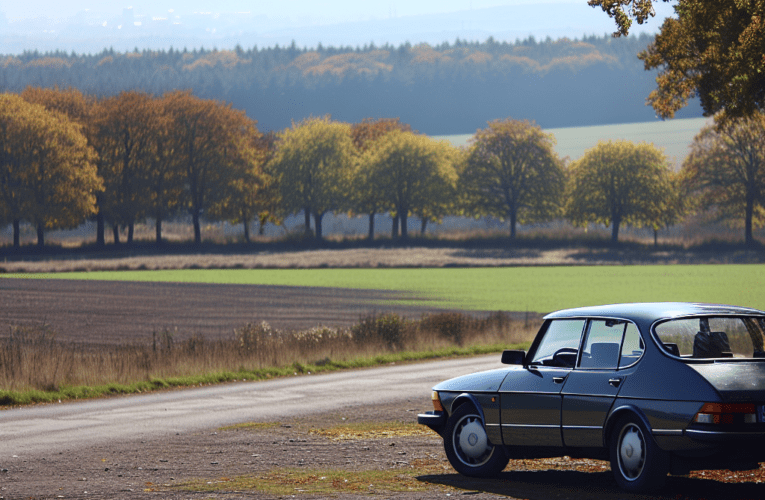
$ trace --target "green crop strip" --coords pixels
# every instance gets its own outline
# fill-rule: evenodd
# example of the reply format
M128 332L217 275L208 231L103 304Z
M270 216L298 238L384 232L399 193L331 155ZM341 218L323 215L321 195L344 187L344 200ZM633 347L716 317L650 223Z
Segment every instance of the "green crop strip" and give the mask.
M201 269L40 274L6 274L5 278L32 278L164 282L321 287L398 291L403 295L395 303L406 304L428 302L435 307L444 307L468 310L493 310L547 312L564 308L619 302L687 301L694 302L727 303L765 309L765 267L761 265L668 265L664 266L595 266L561 267L472 268L360 269Z

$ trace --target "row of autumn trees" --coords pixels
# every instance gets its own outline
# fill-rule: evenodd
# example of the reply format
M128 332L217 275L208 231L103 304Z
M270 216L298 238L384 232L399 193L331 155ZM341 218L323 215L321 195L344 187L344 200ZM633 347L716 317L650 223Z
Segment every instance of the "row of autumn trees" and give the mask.
M19 247L20 222L25 221L36 227L39 245L44 245L44 230L75 227L93 215L97 222L97 243L103 245L106 223L113 227L115 242L119 242L119 227L127 227L130 241L135 223L148 217L156 221L157 240L161 241L162 222L184 209L192 215L196 241L201 241L200 217L224 219L250 215L249 209L261 200L252 197L265 193L260 175L266 148L254 122L243 113L217 102L199 99L186 92L172 92L158 99L144 93L128 92L98 101L72 89L64 91L29 87L20 94L0 94L0 220L13 224L14 246Z
M354 124L333 121L328 117L308 118L277 134L261 135L252 119L228 105L176 91L157 97L136 91L96 100L73 90L28 88L20 94L0 94L0 223L13 224L14 246L19 246L20 223L27 222L37 228L39 246L44 244L45 230L75 227L91 216L97 220L97 244L104 245L106 226L113 229L115 243L119 241L120 228L127 228L130 242L135 224L148 218L155 221L157 242L162 242L162 222L183 212L192 215L195 243L201 242L201 219L243 223L247 241L251 221L276 221L286 215L303 213L306 233L313 229L320 240L324 214L341 212L369 216L369 236L373 239L375 214L389 213L393 218L393 237L407 237L408 216L418 216L424 225L448 215L494 216L508 221L512 238L519 224L566 218L576 225L599 223L611 226L614 242L623 224L657 229L679 222L683 216L699 209L710 209L720 217L744 220L747 243L765 205L765 128L762 115L706 129L697 137L682 170L675 174L663 153L648 143L601 142L570 165L554 153L554 137L531 122L507 119L490 122L485 129L478 130L467 148L459 149L415 132L397 119L367 120Z

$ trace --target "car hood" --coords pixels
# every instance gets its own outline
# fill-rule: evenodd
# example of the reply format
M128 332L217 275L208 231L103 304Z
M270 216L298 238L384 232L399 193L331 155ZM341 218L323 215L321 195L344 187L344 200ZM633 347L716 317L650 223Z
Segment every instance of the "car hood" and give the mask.
M706 364L694 364L688 365L701 375L715 388L726 401L750 401L755 400L760 401L765 400L765 362L758 361L748 362L731 361L733 362L718 362Z
M497 392L501 384L509 370L507 367L498 369L475 373L458 377L444 381L436 385L433 389L437 391L453 391L458 392L469 391L492 392Z

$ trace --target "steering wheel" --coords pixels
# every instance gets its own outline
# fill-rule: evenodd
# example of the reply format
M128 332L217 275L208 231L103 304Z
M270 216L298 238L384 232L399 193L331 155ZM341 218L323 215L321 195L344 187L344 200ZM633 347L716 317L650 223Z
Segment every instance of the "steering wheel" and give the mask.
M559 349L554 353L552 358L554 366L567 367L573 367L576 361L576 356L579 349L568 347L563 348Z

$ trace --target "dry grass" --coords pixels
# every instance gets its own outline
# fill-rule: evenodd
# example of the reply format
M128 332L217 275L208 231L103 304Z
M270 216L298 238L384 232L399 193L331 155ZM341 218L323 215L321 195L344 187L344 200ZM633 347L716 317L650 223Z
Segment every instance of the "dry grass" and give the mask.
M403 422L396 421L392 422L359 422L323 428L313 428L309 430L309 434L319 435L330 439L334 441L353 441L375 439L387 439L414 436L436 436L435 432L424 426L411 422Z
M256 491L278 496L313 495L334 497L341 494L374 495L387 493L416 492L429 491L433 487L415 478L422 473L422 469L349 471L332 469L322 470L310 470L279 468L266 473L228 478L224 477L213 480L198 480L186 482L172 488L186 491L207 492L229 492ZM155 488L147 491L157 491Z
M382 314L363 318L353 327L346 329L324 327L301 331L280 331L272 328L266 323L246 325L236 331L233 338L225 340L209 340L196 335L182 341L175 341L175 333L167 330L155 333L151 344L103 345L60 342L48 327L14 327L9 337L0 340L0 391L59 391L67 387L90 387L107 386L107 392L134 392L118 386L150 382L156 387L171 385L196 385L201 380L211 382L241 378L261 378L308 371L352 367L361 360L383 355L398 355L405 359L410 352L434 352L456 346L500 346L528 342L534 335L533 327L513 320L507 314L495 313L483 319L458 313L428 315L419 320L408 320L394 314ZM218 377L222 373L235 374L231 376Z

